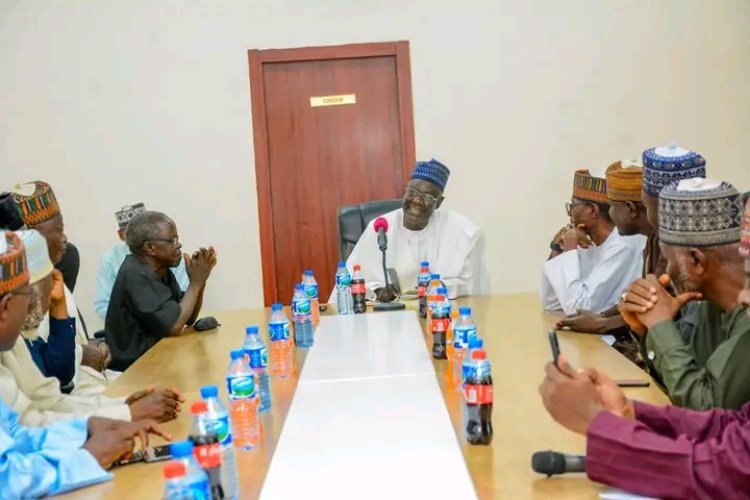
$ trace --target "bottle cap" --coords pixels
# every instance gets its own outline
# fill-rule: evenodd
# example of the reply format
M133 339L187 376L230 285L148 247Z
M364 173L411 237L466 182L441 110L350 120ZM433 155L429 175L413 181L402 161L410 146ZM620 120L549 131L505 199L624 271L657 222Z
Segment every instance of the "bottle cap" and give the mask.
M487 356L487 354L484 350L480 348L481 349L477 349L472 352L472 360L485 360Z
M272 311L279 311L283 310L283 304L279 303L275 303L273 304L272 305Z
M188 440L183 441L175 442L170 445L170 453L172 457L176 459L187 458L193 455L193 443Z
M234 360L244 358L245 353L244 350L240 349L235 349L230 352L231 359Z
M356 272L361 271L361 266L359 265L354 265L353 267L353 271Z
M304 273L305 276L312 277L313 275L313 271L311 270L305 270Z
M459 311L462 316L470 316L472 311L471 308L472 307L461 307L460 306Z
M422 261L421 263L421 267L424 268L429 268L429 262L427 261Z
M439 274L432 274L431 277L432 280L439 280L441 279L441 275Z
M251 325L246 327L246 334L258 334L259 330L258 326L256 325Z
M339 268L344 267L346 267L346 262L344 261L339 261L338 266Z
M208 411L208 406L206 401L202 400L199 400L192 403L190 409L192 415L198 415L204 413Z
M186 475L186 471L185 464L181 462L175 460L169 462L164 466L163 473L165 479L172 479L182 477Z
M201 397L205 399L210 398L214 398L218 397L218 387L215 385L209 385L201 387L200 391Z

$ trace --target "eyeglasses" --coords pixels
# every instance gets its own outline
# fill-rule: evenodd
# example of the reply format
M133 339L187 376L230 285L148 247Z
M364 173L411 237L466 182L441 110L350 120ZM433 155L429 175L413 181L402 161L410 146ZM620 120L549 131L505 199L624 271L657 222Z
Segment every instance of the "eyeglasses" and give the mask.
M589 203L587 202L576 200L571 200L565 204L566 211L568 216L572 216L572 212L575 207L582 205L589 205Z
M434 196L427 193L423 193L413 188L410 187L406 189L404 199L418 199L426 206L430 206L436 203L440 198Z
M175 247L179 246L180 242L179 240L179 236L177 236L171 239L160 239L156 238L148 241L152 242L162 242L167 243Z

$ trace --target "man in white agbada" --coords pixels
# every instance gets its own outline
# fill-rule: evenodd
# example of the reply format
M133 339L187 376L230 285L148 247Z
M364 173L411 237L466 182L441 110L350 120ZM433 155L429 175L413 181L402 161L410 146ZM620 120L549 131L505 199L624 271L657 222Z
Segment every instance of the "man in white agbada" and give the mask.
M562 310L567 316L583 310L601 313L617 304L620 296L633 280L641 275L646 238L642 235L622 236L609 218L606 179L592 176L588 170L578 170L574 176L573 198L566 206L571 223L559 231L551 243L551 256L544 265L542 288L542 302L545 310L554 311Z
M23 337L18 337L12 349L0 353L0 399L19 414L20 421L26 426L43 426L55 421L93 415L123 420L149 420L166 421L176 417L184 400L176 391L165 389L140 391L127 398L110 398L99 395L84 396L66 395L61 392L59 382L56 378L44 376L34 361ZM50 278L53 268L44 238L34 230L17 232L25 248L30 285L34 286ZM30 310L37 309L42 298L37 294L31 294ZM24 335L33 337L35 332L25 330Z
M64 222L58 201L50 185L40 180L28 183L16 185L11 193L18 207L26 227L35 229L46 239L50 258L54 265L61 261L68 241L64 231ZM78 311L72 293L65 287L65 298L70 318L74 319L76 324L75 373L72 383L72 394L83 395L98 395L106 388L107 378L103 374L109 363L110 357L109 350L105 344L94 345L90 344L78 318ZM38 327L38 336L46 341L49 335L49 322L47 316ZM110 379L116 376L117 372L107 372Z
M432 272L440 275L447 288L450 299L462 296L488 294L490 286L485 260L485 244L481 229L463 216L453 211L439 210L444 198L443 194L450 174L448 167L433 159L417 163L411 178L407 184L402 207L383 216L388 222L388 239L387 260L388 267L396 270L402 291L415 289L421 261L428 261ZM368 295L374 295L378 300L387 302L396 298L393 289L385 289L382 267L382 256L377 243L377 234L373 228L374 221L369 224L347 260L347 266L351 272L354 265L360 264L368 289Z

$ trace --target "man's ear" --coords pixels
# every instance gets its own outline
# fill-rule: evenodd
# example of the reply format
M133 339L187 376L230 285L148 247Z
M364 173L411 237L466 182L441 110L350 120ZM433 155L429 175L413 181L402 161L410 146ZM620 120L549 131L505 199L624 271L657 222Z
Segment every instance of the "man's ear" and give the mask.
M441 195L438 199L438 200L435 205L435 209L437 210L442 204L445 198Z
M9 314L9 306L12 295L10 293L0 297L0 325L4 324L8 320Z
M626 201L625 203L628 208L630 218L634 220L635 219L637 219L639 214L639 209L635 202L630 201Z
M697 248L689 248L688 255L689 261L695 270L695 273L699 276L705 275L708 270L708 260L704 252Z
M143 246L143 253L147 255L152 256L154 255L154 248L152 243L150 242L146 242Z

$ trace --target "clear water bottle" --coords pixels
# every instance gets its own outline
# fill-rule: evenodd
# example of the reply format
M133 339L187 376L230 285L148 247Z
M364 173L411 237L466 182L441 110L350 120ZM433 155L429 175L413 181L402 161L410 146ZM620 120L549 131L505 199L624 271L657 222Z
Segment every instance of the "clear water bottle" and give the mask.
M419 301L419 315L422 319L427 317L427 294L432 276L430 272L428 260L421 263L421 269L420 273L417 277L417 293Z
M314 342L314 327L311 317L311 303L304 290L304 286L300 284L295 287L295 294L292 302L292 306L294 326L294 334L295 342L297 347L306 349L312 347Z
M459 317L454 328L454 341L458 341L461 342L464 348L468 348L471 340L477 338L477 328L472 317L472 311L470 307L461 307L459 310Z
M218 387L214 385L205 386L200 389L201 396L206 403L207 407L205 418L205 424L208 430L216 434L220 445L222 456L222 482L226 498L237 498L238 494L238 481L236 463L232 441L231 422L228 411L218 396Z
M291 334L290 322L283 310L283 304L277 303L272 305L272 311L269 323L269 334L271 342L271 369L273 375L282 378L286 378L291 375L293 366L293 349Z
M312 270L305 270L301 280L306 293L311 302L311 313L313 324L318 326L320 318L319 287Z
M219 500L226 498L223 482L223 469L221 448L218 435L207 426L207 418L208 406L206 401L199 400L192 403L190 410L193 416L193 422L189 436L190 440L193 444L193 453L198 463L208 476L212 499Z
M243 450L250 450L256 448L260 441L260 429L258 415L258 400L256 375L245 359L245 352L241 349L231 351L231 360L227 375L227 383L230 405L233 440L235 448Z
M186 466L181 462L174 460L165 464L163 471L165 482L164 500L186 500L194 498L192 494L190 485L187 480L186 475Z
M335 278L337 307L338 314L343 315L353 314L353 299L351 291L351 276L346 266L345 261L340 261Z
M271 394L269 378L267 370L267 351L264 343L260 336L258 326L252 325L246 327L246 337L243 348L249 359L250 366L254 371L257 377L260 401L258 410L262 413L268 411L271 406Z
M182 482L187 489L190 495L188 498L208 500L212 498L207 474L199 465L194 455L194 450L193 443L188 440L175 442L170 445L170 453L175 461L183 465L185 473Z
M434 302L437 296L437 292L441 287L441 280L439 274L432 274L431 277L430 284L427 291L426 306L427 310L426 312L426 316L428 320L428 329L429 327L429 321L431 321L432 310L433 308Z

